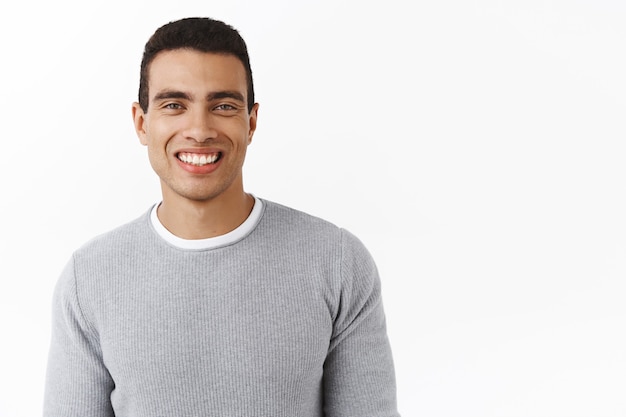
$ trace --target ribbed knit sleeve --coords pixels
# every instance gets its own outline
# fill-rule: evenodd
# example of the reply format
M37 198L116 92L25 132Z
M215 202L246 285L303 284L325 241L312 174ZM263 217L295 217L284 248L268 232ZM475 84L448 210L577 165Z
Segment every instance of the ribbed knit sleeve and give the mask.
M362 243L353 235L343 229L341 247L341 285L339 303L328 354L324 366L324 409L326 417L397 417L395 377L391 351L387 336L384 312L382 303L380 279L374 261Z
M62 273L55 288L52 311L51 344L49 352L43 415L47 417L114 417L109 398L114 384L103 363L101 350L97 334L83 314L79 298L73 260L72 258Z

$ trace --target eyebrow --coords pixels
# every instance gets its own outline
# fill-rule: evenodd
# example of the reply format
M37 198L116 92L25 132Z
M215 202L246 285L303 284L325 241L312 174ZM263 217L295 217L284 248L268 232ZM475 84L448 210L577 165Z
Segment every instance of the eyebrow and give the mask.
M172 90L166 90L160 92L155 95L154 100L155 101L165 100L170 99L180 99L191 100L191 96L185 92Z
M166 90L160 92L155 95L154 100L155 101L165 100L170 99L182 99L192 101L192 96L186 92L173 90ZM218 91L210 93L206 96L207 101L211 101L226 98L230 98L239 101L244 102L244 96L240 92L234 91L224 90L226 91Z
M243 102L244 101L244 97L240 92L234 91L216 91L218 92L214 92L207 95L207 101L211 101L220 99L225 98L230 98L239 101Z

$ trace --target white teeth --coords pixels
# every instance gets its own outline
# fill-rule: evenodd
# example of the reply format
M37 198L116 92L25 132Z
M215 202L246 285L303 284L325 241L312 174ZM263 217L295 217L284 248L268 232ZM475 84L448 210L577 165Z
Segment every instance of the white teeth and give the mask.
M178 159L185 163L192 164L197 166L201 166L213 163L218 159L219 154L212 154L208 155L204 154L200 155L199 154L183 153L178 153Z

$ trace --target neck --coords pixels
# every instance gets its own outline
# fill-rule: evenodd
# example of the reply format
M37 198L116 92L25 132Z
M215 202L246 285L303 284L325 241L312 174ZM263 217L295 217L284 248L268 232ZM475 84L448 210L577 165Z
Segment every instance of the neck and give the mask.
M254 205L254 197L242 191L240 194L226 198L216 198L204 201L197 201L186 199L173 199L163 195L163 201L158 208L157 213L160 223L173 234L184 239L201 239L219 236L227 233L235 229L247 219Z

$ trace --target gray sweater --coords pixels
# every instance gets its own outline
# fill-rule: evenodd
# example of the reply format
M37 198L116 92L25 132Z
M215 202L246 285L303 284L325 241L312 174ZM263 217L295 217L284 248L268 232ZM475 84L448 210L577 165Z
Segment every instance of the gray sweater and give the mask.
M61 275L54 292L52 330L43 413L45 417L230 417L397 416L393 362L386 333L379 278L373 260L360 241L348 232L325 221L265 200L261 217L251 232L236 242L208 250L184 250L170 245L153 230L149 214L96 238L77 250Z

